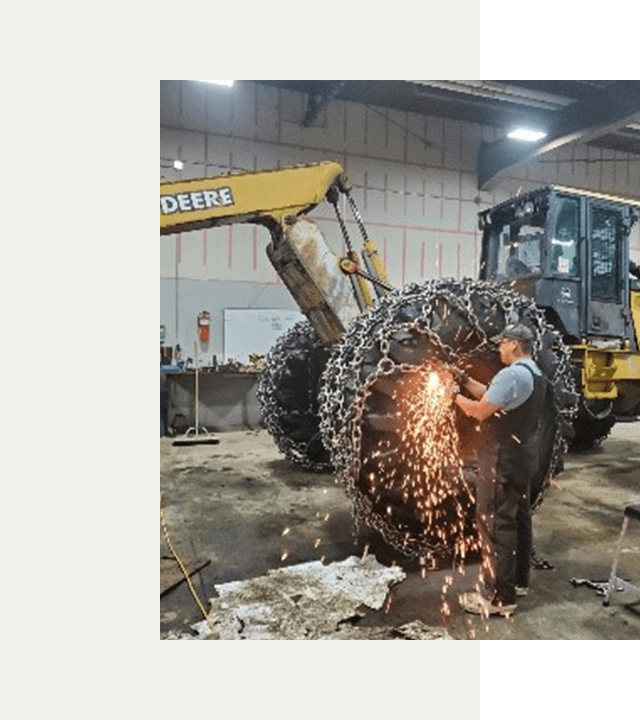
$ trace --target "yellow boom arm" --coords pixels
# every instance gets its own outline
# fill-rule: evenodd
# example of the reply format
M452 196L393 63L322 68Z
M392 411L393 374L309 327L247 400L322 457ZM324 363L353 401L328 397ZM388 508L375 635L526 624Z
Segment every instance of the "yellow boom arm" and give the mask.
M235 223L254 223L266 225L273 239L267 248L268 258L323 342L335 342L340 338L351 321L373 302L368 289L362 277L351 274L359 269L355 254L350 249L347 254L351 262L348 270L344 270L343 260L330 250L315 223L302 216L326 198L337 208L338 192L349 193L351 188L341 166L334 161L275 170L173 182L162 182L160 186L160 233L164 235ZM367 240L363 254L370 277L387 280L372 243Z
M277 170L182 181L160 183L160 234L168 234L232 223L243 222L266 224L282 224L285 216L296 216L309 211L324 199L330 187L341 178L346 183L342 167L336 162L324 162L316 164L292 167Z

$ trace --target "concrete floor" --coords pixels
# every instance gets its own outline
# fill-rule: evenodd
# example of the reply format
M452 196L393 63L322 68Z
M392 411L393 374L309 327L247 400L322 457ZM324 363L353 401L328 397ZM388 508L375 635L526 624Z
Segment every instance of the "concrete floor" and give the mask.
M478 568L469 566L464 575L446 568L421 575L418 563L395 552L375 531L355 527L348 498L331 474L304 474L288 465L265 430L218 433L219 445L173 447L171 438L161 438L161 488L165 522L174 548L184 561L197 558L211 561L193 577L193 584L205 608L216 595L214 585L264 575L269 569L321 559L328 563L363 554L366 546L383 565L399 564L407 574L406 580L393 587L383 610L367 609L357 628L396 627L415 620L444 629L456 639L640 639L640 598L629 593L616 592L607 608L595 588L571 585L572 578L603 582L608 576L626 505L640 502L640 423L618 424L599 450L565 456L565 468L534 518L534 540L538 556L552 564L554 569L533 569L529 595L519 600L517 612L510 618L482 619L464 614L454 596L473 588ZM161 596L161 638L171 631L186 632L203 617L184 581ZM618 574L640 586L640 524L631 520ZM442 589L450 575L452 584L447 596L453 612L446 618L442 611ZM161 533L161 557L171 555Z

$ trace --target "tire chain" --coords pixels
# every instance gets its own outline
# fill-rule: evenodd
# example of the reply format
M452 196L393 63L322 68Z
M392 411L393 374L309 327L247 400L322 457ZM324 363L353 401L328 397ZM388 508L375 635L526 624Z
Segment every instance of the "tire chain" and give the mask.
M285 410L278 400L278 395L283 383L287 383L287 362L293 349L309 352L322 346L310 322L305 320L297 323L282 336L277 341L266 357L265 366L260 376L256 394L266 428L273 438L280 451L293 463L303 469L312 472L331 472L333 467L330 461L320 462L309 457L309 442L291 439L283 427L281 420ZM317 410L311 401L306 407L298 408L297 412L308 417L317 415Z
M386 295L370 310L356 318L341 340L334 346L323 374L320 392L320 425L325 446L330 450L331 460L339 481L346 485L347 494L353 501L354 518L379 531L388 542L406 555L424 557L444 549L411 536L373 510L371 502L357 487L361 463L362 427L366 400L372 385L378 378L396 372L416 372L416 366L396 362L390 355L391 342L415 333L428 339L436 358L449 365L463 367L464 362L491 350L490 335L499 333L507 323L523 320L535 331L534 358L543 349L543 336L554 330L532 300L502 285L485 281L461 280L435 280L424 283L413 283ZM571 423L577 411L578 399L572 373L570 353L558 336L554 335L554 368L544 371L552 386L557 423L550 462L539 493L531 509L536 510L548 491L551 479L566 446L560 427L562 423ZM468 323L470 331L463 341L464 351L443 342L436 330L438 305L456 313ZM368 374L363 365L377 350L380 355L374 371ZM483 325L477 316L474 302L488 310Z

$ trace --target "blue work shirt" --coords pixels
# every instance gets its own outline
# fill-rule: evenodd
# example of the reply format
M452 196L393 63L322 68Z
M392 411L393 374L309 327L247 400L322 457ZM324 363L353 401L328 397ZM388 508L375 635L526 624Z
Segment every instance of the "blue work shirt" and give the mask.
M506 411L512 410L523 404L532 394L534 385L532 375L523 365L527 366L538 376L542 374L537 364L531 359L524 359L504 368L495 375L488 388L485 396L488 401L497 404Z

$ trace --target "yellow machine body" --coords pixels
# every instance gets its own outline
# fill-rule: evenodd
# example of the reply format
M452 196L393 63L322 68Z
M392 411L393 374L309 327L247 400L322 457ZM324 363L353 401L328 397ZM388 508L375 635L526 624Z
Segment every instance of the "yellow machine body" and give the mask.
M613 400L619 397L619 384L623 381L633 381L640 382L640 353L629 350L621 350L603 349L585 346L572 346L573 360L582 366L582 388L584 397L588 400L599 399L608 399Z
M324 162L316 164L296 166L276 170L162 183L160 185L160 234L173 233L224 224L243 222L263 223L276 222L281 223L284 217L307 212L324 200L328 190L343 173L343 168L336 162Z

